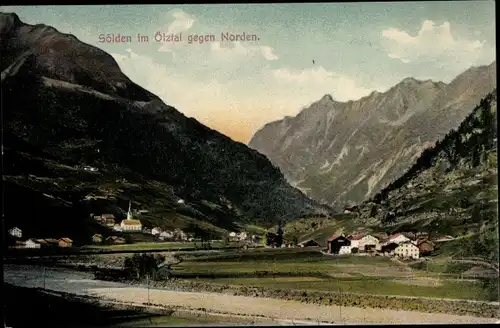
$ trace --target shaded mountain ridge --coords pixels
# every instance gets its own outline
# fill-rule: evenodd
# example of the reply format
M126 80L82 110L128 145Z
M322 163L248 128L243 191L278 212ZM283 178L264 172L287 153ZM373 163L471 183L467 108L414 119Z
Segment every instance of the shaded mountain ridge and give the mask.
M185 116L133 82L122 73L114 59L102 50L79 41L74 36L60 33L52 27L23 24L15 14L0 13L0 25L4 142L6 153L4 160L4 173L5 193L15 200L35 191L52 197L64 199L73 210L61 215L83 221L93 205L83 199L91 194L110 199L131 198L145 206L156 209L157 217L150 220L161 222L166 213L175 216L175 201L181 198L190 204L189 214L218 226L230 226L234 222L255 222L270 224L284 218L289 219L308 214L328 213L329 209L311 200L298 190L288 185L279 169L271 164L265 156ZM20 225L32 231L44 224L33 219L23 225L22 221L40 211L49 216L53 208L40 197L40 209L14 208L12 204L6 210L6 220L11 225ZM72 219L60 219L57 225L64 225L64 232L71 232ZM82 164L96 167L98 172L90 175L78 169ZM137 186L129 189L121 180ZM31 174L35 180L27 178Z

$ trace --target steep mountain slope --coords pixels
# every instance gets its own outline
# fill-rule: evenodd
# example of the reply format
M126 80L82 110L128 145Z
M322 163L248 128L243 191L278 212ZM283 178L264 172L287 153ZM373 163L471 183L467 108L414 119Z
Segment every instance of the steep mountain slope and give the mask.
M357 101L337 102L327 95L319 101L304 109L295 117L287 117L282 120L267 124L254 135L249 145L268 157L274 164L281 168L289 182L317 201L340 207L349 201L358 202L368 199L405 172L425 148L431 146L451 129L456 128L478 102L496 86L496 61L488 66L470 68L448 84L428 80L424 81L407 78L384 93L375 92Z
M135 201L134 207L150 208L150 222L157 224L174 221L182 214L198 222L208 222L211 227L230 227L235 222L255 221L270 224L283 217L290 218L310 213L326 213L329 209L319 205L288 184L279 169L275 167L261 154L185 116L127 78L110 55L99 49L81 42L72 35L63 34L48 26L23 24L15 14L0 13L0 43L2 50L1 70L4 152L4 175L7 225L18 225L30 234L78 234L88 236L92 229L84 220L91 211L112 211L121 219L128 197ZM97 172L89 172L79 169L83 164L98 168ZM185 205L176 203L179 198L185 199Z
M360 207L360 215L355 219L359 225L390 232L405 231L424 231L432 235L449 235L460 238L454 243L456 249L450 251L457 254L461 253L465 256L482 255L498 262L498 206L497 117L496 90L486 96L468 117L458 127L449 133L433 147L426 149L408 171L380 192L370 201L362 203Z
M479 229L498 223L497 196L498 189L497 176L497 132L496 121L497 111L496 90L486 96L468 117L462 122L458 128L451 131L433 147L425 150L414 164L407 172L381 191L373 198L374 206L379 208L374 218L383 226L392 226L408 224L414 225L417 221L421 225L427 225L437 219L436 226L432 226L432 232L461 234L474 233ZM457 225L452 232L449 224ZM425 218L421 217L421 212L427 212ZM447 221L448 216L452 222Z
M400 232L426 232L432 240L437 236L449 235L457 239L443 244L438 253L460 257L480 256L491 262L498 262L498 204L497 117L497 102L496 89L483 99L457 128L451 131L434 146L427 148L404 174L369 200L359 204L359 210L352 213L337 215L327 219L303 219L287 223L284 229L286 234L295 235L300 239L315 238L321 243L332 234L342 232L349 234L359 231L390 234Z

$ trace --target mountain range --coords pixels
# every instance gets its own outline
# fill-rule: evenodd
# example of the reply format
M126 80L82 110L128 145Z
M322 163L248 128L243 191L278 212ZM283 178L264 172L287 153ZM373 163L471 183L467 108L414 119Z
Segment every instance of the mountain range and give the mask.
M467 70L448 83L418 80L413 78L407 78L385 92L381 93L376 91L356 101L340 102L327 95L303 110L296 116L269 123L256 132L248 145L265 155L282 170L287 180L315 200L340 210L347 204L358 203L369 199L402 175L418 158L424 149L431 147L464 120L476 104L496 87L496 61L487 66L473 67Z
M75 36L62 33L50 26L24 24L14 13L0 13L0 28L3 129L5 216L7 226L19 226L30 236L67 235L83 242L89 239L96 228L87 224L89 213L109 212L121 219L130 198L134 208L148 209L148 214L143 219L146 225L166 226L180 224L188 225L197 224L215 231L222 228L234 229L234 223L257 222L263 225L304 215L328 214L330 209L315 202L287 183L282 173L262 154L215 131L184 115L132 81L123 74L112 56L98 48L79 41Z

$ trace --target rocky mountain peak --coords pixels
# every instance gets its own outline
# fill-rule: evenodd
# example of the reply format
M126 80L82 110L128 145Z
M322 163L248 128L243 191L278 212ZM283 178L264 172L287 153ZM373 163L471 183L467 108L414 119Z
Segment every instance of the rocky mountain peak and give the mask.
M333 97L329 94L325 94L320 100L319 102L324 103L334 102Z
M266 155L276 165L281 168L287 178L314 199L335 206L350 200L357 202L363 201L395 179L407 169L421 152L446 134L451 129L456 128L485 95L496 87L496 64L465 71L448 84L431 80L421 81L411 77L406 78L385 92L381 93L374 91L368 96L354 101L344 102L334 102L325 96L319 101L302 111L292 120L288 120L285 130L278 124L259 130L250 141L250 146Z

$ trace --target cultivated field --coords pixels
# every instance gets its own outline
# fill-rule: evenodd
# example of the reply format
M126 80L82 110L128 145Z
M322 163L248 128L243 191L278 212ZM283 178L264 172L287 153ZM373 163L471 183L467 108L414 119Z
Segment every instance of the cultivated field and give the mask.
M218 254L179 254L183 260L180 264L173 266L173 275L186 279L218 284L285 289L381 295L393 295L418 297L477 300L487 300L487 296L481 287L480 283L473 280L460 280L448 278L436 279L436 273L416 272L406 265L384 257L346 256L329 256L321 254L318 250L302 249L266 249L242 251L228 251Z

